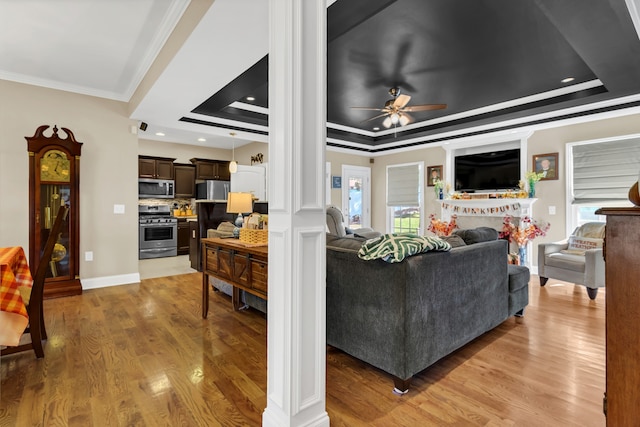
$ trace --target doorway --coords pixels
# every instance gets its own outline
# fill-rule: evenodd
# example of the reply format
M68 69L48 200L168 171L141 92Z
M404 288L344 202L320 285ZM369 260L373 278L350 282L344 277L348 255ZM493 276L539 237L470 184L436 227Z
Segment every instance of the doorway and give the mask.
M371 226L370 206L371 188L370 182L371 172L370 168L357 166L342 165L342 209L349 228L356 229Z

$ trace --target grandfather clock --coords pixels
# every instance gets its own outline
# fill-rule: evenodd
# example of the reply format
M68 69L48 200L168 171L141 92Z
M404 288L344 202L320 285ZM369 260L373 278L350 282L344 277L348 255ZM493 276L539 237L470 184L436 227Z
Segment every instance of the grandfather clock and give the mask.
M58 134L58 128L54 125L51 137L43 134L50 126L44 125L37 128L33 137L25 137L28 143L29 165L29 220L30 224L29 245L29 262L33 271L38 264L52 225L61 205L68 205L69 213L56 243L46 276L44 291L45 298L82 294L82 289L79 277L79 168L82 143L76 141L72 132L66 128L60 128L67 137L61 138Z

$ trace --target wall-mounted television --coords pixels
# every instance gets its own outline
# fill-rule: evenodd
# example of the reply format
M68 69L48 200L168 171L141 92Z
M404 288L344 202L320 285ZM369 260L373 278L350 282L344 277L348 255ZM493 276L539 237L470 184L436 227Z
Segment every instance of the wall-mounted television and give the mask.
M454 168L455 190L462 192L489 191L497 191L511 189L517 189L520 178L520 149L505 150L456 156L454 159Z

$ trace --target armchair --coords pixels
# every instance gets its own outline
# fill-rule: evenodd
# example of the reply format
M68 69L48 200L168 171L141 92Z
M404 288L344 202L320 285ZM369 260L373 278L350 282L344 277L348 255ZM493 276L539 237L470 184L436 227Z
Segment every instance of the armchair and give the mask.
M331 206L327 206L326 211L326 222L328 233L338 237L350 237L357 236L369 239L377 237L382 234L370 228L366 228L350 229L345 226L343 214L337 207Z
M542 243L538 245L538 272L541 286L545 286L549 278L565 281L585 286L590 299L595 299L599 288L605 286L605 266L602 247L604 237L605 223L597 222L588 222L577 228L569 238L565 241L550 243Z

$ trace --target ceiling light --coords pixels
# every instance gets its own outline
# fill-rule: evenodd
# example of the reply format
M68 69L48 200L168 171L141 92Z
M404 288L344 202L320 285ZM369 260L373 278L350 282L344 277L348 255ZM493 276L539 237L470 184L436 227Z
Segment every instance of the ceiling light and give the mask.
M247 96L246 99L248 101L255 101L255 97L251 96Z
M563 83L568 83L576 79L573 77L568 77L560 81Z
M197 141L200 142L206 142L206 139L204 138L198 138Z
M401 126L405 126L410 122L409 118L405 115L400 115L399 120L399 122Z
M397 113L393 113L390 115L391 123L394 125L398 124L400 118L398 114Z
M165 136L165 133L161 132L156 132L155 135L158 136Z
M378 127L374 127L373 129L374 131L378 131L381 129Z

